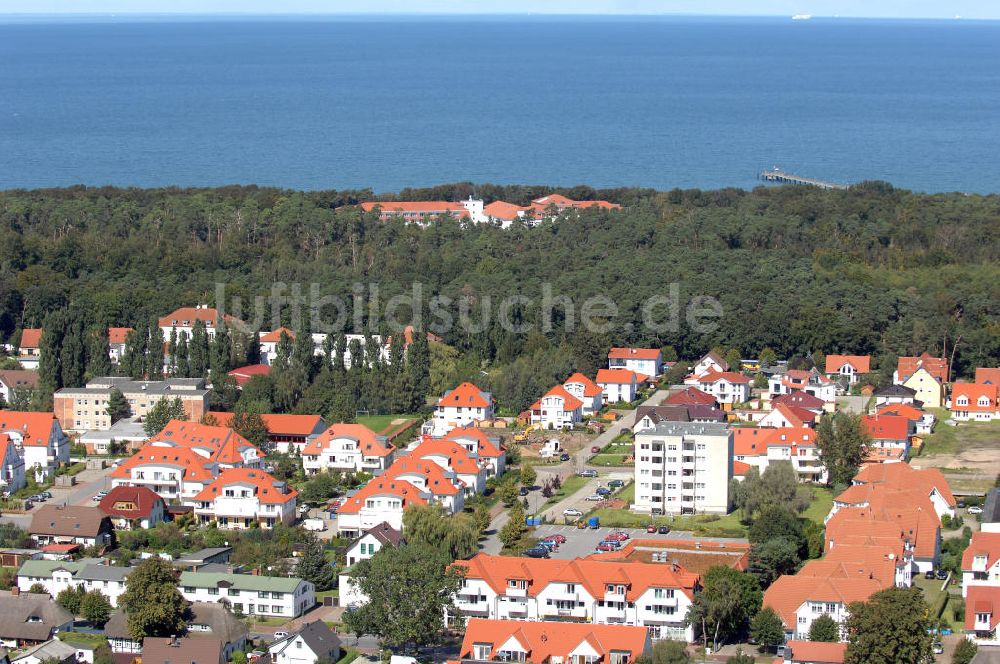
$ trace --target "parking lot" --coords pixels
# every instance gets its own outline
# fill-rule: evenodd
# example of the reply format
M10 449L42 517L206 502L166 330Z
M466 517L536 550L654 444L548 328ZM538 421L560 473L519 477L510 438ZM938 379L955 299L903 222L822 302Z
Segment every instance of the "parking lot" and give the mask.
M551 552L550 557L560 559L571 559L586 556L596 552L596 545L611 533L620 530L629 534L630 538L685 539L692 537L690 533L680 532L672 532L668 534L649 534L643 529L619 529L603 527L596 529L579 529L573 525L544 525L536 528L534 535L540 539L552 534L560 534L566 537L567 541Z

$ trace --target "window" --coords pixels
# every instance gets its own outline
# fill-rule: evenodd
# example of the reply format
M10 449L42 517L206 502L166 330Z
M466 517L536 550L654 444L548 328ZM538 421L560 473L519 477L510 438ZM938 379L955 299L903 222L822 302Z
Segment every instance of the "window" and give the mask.
M219 592L218 588L208 588L207 591L209 595L217 595L220 593Z

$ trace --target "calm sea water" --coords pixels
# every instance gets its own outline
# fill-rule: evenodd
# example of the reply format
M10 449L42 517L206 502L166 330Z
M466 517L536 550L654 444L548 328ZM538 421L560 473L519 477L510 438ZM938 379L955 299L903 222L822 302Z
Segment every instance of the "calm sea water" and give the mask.
M844 182L878 178L921 191L1000 191L1000 23L688 18L319 18L304 19L92 20L0 20L0 188L60 186L77 183L150 186L253 183L311 189L373 186L378 191L455 181L691 187L754 186L757 171L776 165L809 176Z

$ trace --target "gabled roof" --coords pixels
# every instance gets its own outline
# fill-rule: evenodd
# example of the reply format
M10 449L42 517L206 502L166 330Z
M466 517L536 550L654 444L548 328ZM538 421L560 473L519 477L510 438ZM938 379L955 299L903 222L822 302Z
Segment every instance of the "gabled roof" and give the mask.
M721 368L722 371L727 371L730 369L728 362L714 351L708 351L703 357L699 359L698 363L707 360L711 361Z
M134 331L132 327L108 327L108 343L116 345L125 344L127 339L128 334Z
M477 427L472 426L453 428L443 439L448 440L459 441L463 439L474 440L478 449L478 454L480 458L496 458L501 456L505 453L498 446L491 442L485 433Z
M900 382L904 382L914 374L918 369L922 368L929 374L942 383L948 382L948 361L944 358L935 357L926 352L917 357L909 356L903 356L898 358L897 367L897 378Z
M33 535L85 537L95 537L105 530L111 530L107 517L98 507L65 505L52 505L40 506L33 514L29 532Z
M888 586L884 582L871 578L864 577L858 578L828 577L797 574L780 576L764 593L763 606L769 606L780 616L787 629L795 629L797 625L796 611L807 601L842 603L846 605L856 601L866 601L871 595L893 585L891 579Z
M879 409L876 414L880 417L885 416L892 416L901 417L914 422L922 419L926 413L910 404L887 404Z
M317 620L306 624L284 639L289 643L300 637L307 647L318 657L322 658L332 651L339 650L341 646L341 642L334 631L323 620Z
M995 629L1000 623L1000 586L990 586L972 585L967 588L965 619L965 630L970 631L975 630L976 614L989 614L989 625L991 630Z
M444 201L370 201L361 203L361 209L365 212L369 212L377 208L381 209L383 213L398 213L441 214L450 213L460 217L467 217L469 213L462 203L455 203Z
M818 411L824 408L825 403L822 399L801 390L795 390L786 394L773 397L771 400L772 407L782 404L793 407L813 411Z
M392 546L399 546L403 541L403 537L401 531L395 529L388 522L383 522L364 532L357 540L369 535L384 544Z
M318 430L325 423L320 415L272 414L261 414L260 416L267 428L270 435L285 435L308 436ZM230 427L235 414L231 412L216 412L211 413L221 427Z
M596 376L596 383L601 384L630 384L643 382L640 379L641 374L625 369L598 369Z
M963 571L971 571L974 558L978 556L986 556L985 570L991 569L1000 559L1000 533L985 532L979 531L973 534L969 545L963 554L962 563L962 567Z
M445 470L435 462L417 458L412 454L395 461L380 478L393 480L406 476L415 476L424 478L425 491L435 496L454 495L460 494L465 484L455 476L455 472ZM477 472L478 468L467 468L468 472Z
M289 488L285 482L279 481L263 470L242 468L231 468L223 471L215 480L196 495L191 500L201 502L211 502L223 495L226 487L237 485L248 485L253 488L253 496L262 504L284 504L295 500L298 494L296 490Z
M366 499L373 496L392 495L401 499L404 511L408 506L426 504L427 500L420 489L408 481L388 478L383 475L371 480L353 495L348 497L338 510L339 514L356 514L364 507Z
M888 415L878 415L874 416L866 415L862 419L865 427L874 440L906 441L910 434L911 420L903 417Z
M993 385L1000 386L1000 368L989 368L977 367L975 371L975 383L980 384L989 383Z
M745 456L764 456L767 452L767 442L774 430L769 428L739 426L732 428L733 438L733 451L734 457Z
M548 397L560 397L563 401L563 412L570 412L581 408L583 404L581 401L567 391L563 385L556 385L531 406L531 410L538 410L542 408L542 400Z
M438 402L438 406L443 407L461 407L490 408L492 405L492 396L487 392L481 390L476 386L469 382L463 382L454 389L445 393Z
M213 637L183 638L172 638L146 637L143 641L141 660L144 664L202 664L217 664L222 661L223 644L221 640Z
M484 213L488 216L492 218L512 221L523 215L529 208L502 201L495 201L484 206Z
M19 346L21 348L27 348L36 349L40 347L40 341L43 331L41 328L26 328L22 330Z
M171 420L161 431L149 439L147 445L158 446L181 447L204 452L208 460L224 464L235 464L243 461L242 451L255 450L258 457L263 456L257 448L236 431L224 426L215 426L180 420Z
M59 426L54 414L50 412L35 412L0 410L0 432L17 434L21 437L23 446L38 447L48 447L50 437L54 428Z
M989 412L998 410L998 393L1000 393L1000 385L989 383L980 384L966 383L954 383L952 387L951 406L952 410L960 409L975 412ZM958 405L959 398L965 396L969 403L965 405ZM984 396L989 403L984 406L979 406L979 399Z
M900 504L886 499L886 494L873 494L883 504L866 508L854 507L845 507L838 510L827 522L825 534L827 549L841 542L856 543L859 538L893 535L912 546L916 557L930 559L935 558L940 530L940 522L935 511L925 498L922 505L913 503L915 495L910 493L910 499Z
M607 359L628 359L651 360L659 360L662 356L660 349L630 348L611 348Z
M179 468L182 473L182 480L204 483L212 480L214 476L213 469L216 464L189 448L183 447L155 446L147 443L135 454L124 461L112 471L111 477L125 479L131 479L131 469L148 465L167 466Z
M157 503L163 503L163 499L150 489L143 486L115 486L98 504L102 512L108 516L132 519L138 519L149 517ZM123 503L132 504L132 508L120 508L116 506Z
M266 333L261 333L259 341L265 343L276 343L280 341L282 334L285 334L290 340L294 341L295 337L295 333L290 329L283 327L277 329Z
M602 390L599 385L588 377L580 372L576 372L564 381L563 385L566 386L575 383L582 385L583 389L583 395L586 397L592 397L602 394Z
M37 371L23 370L0 370L0 383L3 383L10 391L19 387L27 387L32 388L37 387L39 380L39 375Z
M480 469L477 458L473 456L466 448L453 440L445 439L432 439L421 443L411 451L407 458L422 459L432 456L443 457L447 462L450 469L459 474L468 474L477 475Z
M586 643L597 652L601 662L608 662L612 651L628 653L628 662L634 661L644 654L649 638L646 627L560 622L532 622L470 618L467 623L460 653L461 660L473 660L475 644L491 644L489 659L493 661L502 645L513 639L523 648L528 662L551 662L559 658L565 662L570 661L570 656L581 644Z
M710 371L697 378L699 384L709 384L718 382L724 380L734 384L746 384L750 383L750 379L745 375L735 372L728 371L722 372Z
M49 639L56 628L64 626L73 621L73 615L45 594L22 593L18 595L0 594L0 639L9 640L44 641Z
M899 384L891 384L878 388L873 392L874 396L879 397L912 398L916 396L916 390Z
M844 664L847 644L838 642L834 643L792 640L786 643L786 650L790 651L790 659L793 664Z
M349 439L357 442L359 451L364 456L371 456L384 457L389 455L397 448L383 437L376 434L370 429L362 424L344 423L336 423L327 428L322 434L306 444L303 450L303 455L319 455L328 446L331 441L339 439Z
M715 397L693 386L688 386L668 396L663 403L670 405L683 405L687 404L706 405L714 406L717 403Z
M238 385L242 386L254 376L264 376L269 375L271 369L270 365L258 364L248 365L234 369L228 372L228 375L233 377Z
M161 328L193 326L195 322L200 320L205 323L206 327L214 327L219 319L218 309L207 307L182 307L165 316L158 319L158 324ZM223 317L225 324L243 323L227 313Z
M871 368L871 358L867 355L863 356L857 355L842 355L832 354L826 356L826 360L825 373L829 374L836 373L840 373L842 367L849 364L854 370L855 373L862 374L866 374L870 372Z

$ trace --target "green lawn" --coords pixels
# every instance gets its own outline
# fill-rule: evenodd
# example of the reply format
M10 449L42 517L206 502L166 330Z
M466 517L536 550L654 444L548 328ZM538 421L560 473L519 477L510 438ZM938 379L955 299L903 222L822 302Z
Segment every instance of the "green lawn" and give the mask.
M602 527L629 528L642 528L652 522L658 525L667 525L676 530L692 531L701 536L716 537L747 537L747 528L741 524L736 513L724 516L708 515L682 516L672 517L666 516L658 517L630 512L626 509L600 508L588 513L584 518L595 516L599 518Z
M957 426L944 425L942 421L950 416L946 409L930 409L939 418L933 434L927 435L919 455L923 457L939 454L951 454L958 453L970 448L993 447L1000 436L1000 422L976 423L962 423Z
M80 632L62 632L58 634L59 640L72 645L77 644L93 647L95 648L107 644L107 640L105 636L99 634L95 634Z
M365 425L374 432L379 433L386 429L394 420L398 419L413 420L419 417L411 414L390 414L388 415L376 415L360 416L356 418L357 423Z
M626 463L625 459L632 454L609 454L601 453L591 456L588 462L593 465L605 467L615 467L613 466L629 467L634 466L633 462Z
M923 590L924 598L931 610L931 618L935 619L938 615L947 599L948 591L941 588L944 582L936 579L925 579L922 573L913 575L913 585ZM943 616L947 618L950 616Z
M351 650L345 650L342 658L338 660L337 664L348 664L352 662L362 655L359 651Z
M590 478L583 477L576 475L572 475L563 481L559 489L554 492L553 496L546 501L538 511L539 513L552 506L567 497L575 493L583 487L588 482Z
M814 498L807 509L802 515L803 518L808 519L822 526L826 517L829 513L832 506L834 497L831 489L821 486L813 486L812 489Z

